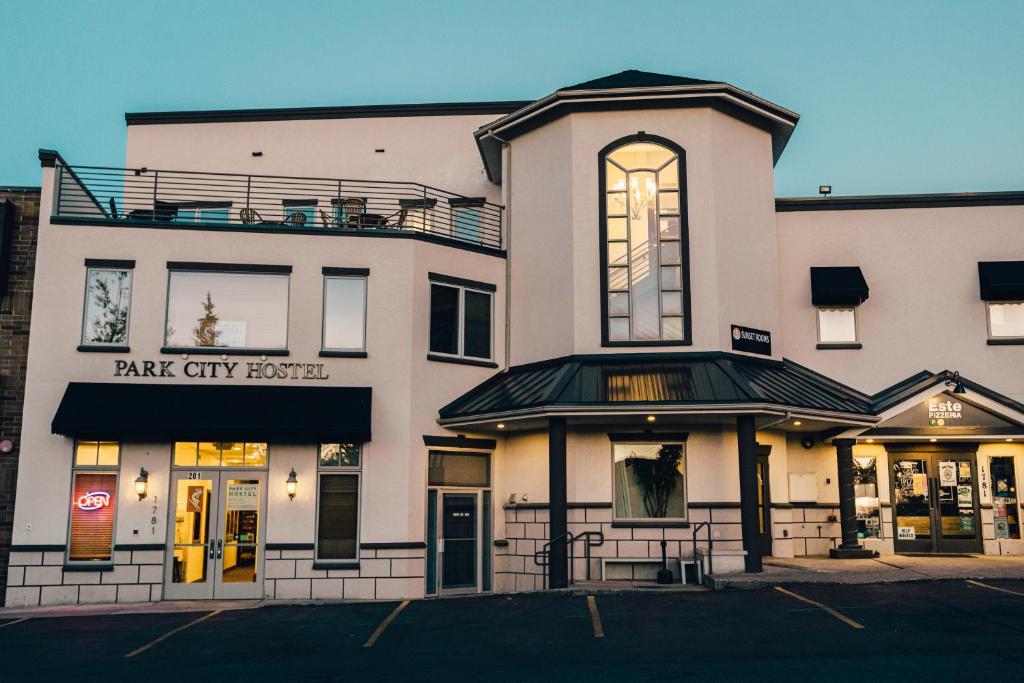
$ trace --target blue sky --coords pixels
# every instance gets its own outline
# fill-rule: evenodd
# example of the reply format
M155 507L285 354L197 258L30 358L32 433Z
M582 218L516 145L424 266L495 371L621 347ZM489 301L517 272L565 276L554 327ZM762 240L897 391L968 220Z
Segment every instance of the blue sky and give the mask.
M1024 55L1020 30L1024 23L1024 1L821 2L557 1L518 0L512 3L363 1L94 1L0 2L0 185L39 184L38 147L55 147L72 163L121 165L124 153L124 111L534 99L563 86L630 68L727 81L798 112L802 119L775 172L779 196L814 194L819 184L832 183L836 194L1024 190Z

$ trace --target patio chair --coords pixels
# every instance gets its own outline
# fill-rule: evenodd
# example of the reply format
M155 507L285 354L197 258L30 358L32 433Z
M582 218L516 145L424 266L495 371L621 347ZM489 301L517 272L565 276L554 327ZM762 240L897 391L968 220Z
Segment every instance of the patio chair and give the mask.
M241 222L248 225L255 224L263 222L262 218L256 210L247 207L240 210L239 214Z
M385 218L383 227L394 229L402 229L405 227L405 223L408 213L408 208L402 208L397 212Z
M307 220L307 217L305 213L301 211L293 211L286 217L285 223L291 227L296 228L302 228L305 224Z
M109 200L110 214L111 218L116 219L120 218L117 208L116 202L114 197L110 197Z
M361 227L362 217L365 213L366 207L366 200L361 198L353 197L347 197L341 199L339 203L340 208L339 215L339 224L345 227Z
M325 229L329 229L335 227L334 223L327 214L324 210L320 209L319 211L322 223Z

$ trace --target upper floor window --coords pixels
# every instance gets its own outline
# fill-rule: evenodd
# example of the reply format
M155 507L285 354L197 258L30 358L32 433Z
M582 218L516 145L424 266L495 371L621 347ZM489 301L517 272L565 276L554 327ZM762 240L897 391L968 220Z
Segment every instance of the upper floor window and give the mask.
M430 314L429 353L432 358L442 360L448 358L490 362L493 356L492 320L493 316L492 305L494 286L431 273L430 294Z
M126 346L128 342L128 333L133 262L87 260L87 280L81 342L82 346Z
M231 202L196 201L173 204L172 222L188 223L227 223L230 219Z
M602 268L604 324L602 341L606 345L676 345L690 343L688 254L685 189L685 152L671 141L639 133L611 144L600 153L600 171L602 190Z
M822 306L817 308L818 326L818 344L852 344L858 342L856 307L852 306L838 307L828 307Z
M293 227L307 227L311 228L316 227L316 217L318 200L314 199L286 199L282 200L283 208L283 218L285 223Z
M987 302L989 329L989 337L993 339L1024 339L1024 301L991 302Z
M232 264L171 264L168 287L165 346L172 348L222 348L226 349L283 350L287 348L289 279L290 266L236 266Z
M365 351L366 302L367 280L368 270L362 269L324 268L323 328L322 335L322 351L342 353L360 353Z

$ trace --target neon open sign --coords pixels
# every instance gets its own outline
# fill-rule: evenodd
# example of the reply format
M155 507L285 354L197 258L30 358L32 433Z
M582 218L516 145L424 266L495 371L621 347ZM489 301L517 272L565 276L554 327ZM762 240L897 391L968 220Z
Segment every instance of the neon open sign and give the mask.
M80 510L89 511L100 509L109 506L110 502L110 493L103 491L98 491L94 492L89 492L82 495L77 499L77 505Z

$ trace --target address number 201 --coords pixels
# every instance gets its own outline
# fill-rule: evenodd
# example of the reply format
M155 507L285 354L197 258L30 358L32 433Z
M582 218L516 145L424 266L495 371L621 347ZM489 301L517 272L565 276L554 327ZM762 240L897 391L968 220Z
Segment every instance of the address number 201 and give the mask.
M186 473L186 480L199 480L201 476L201 473L197 471L191 471Z

